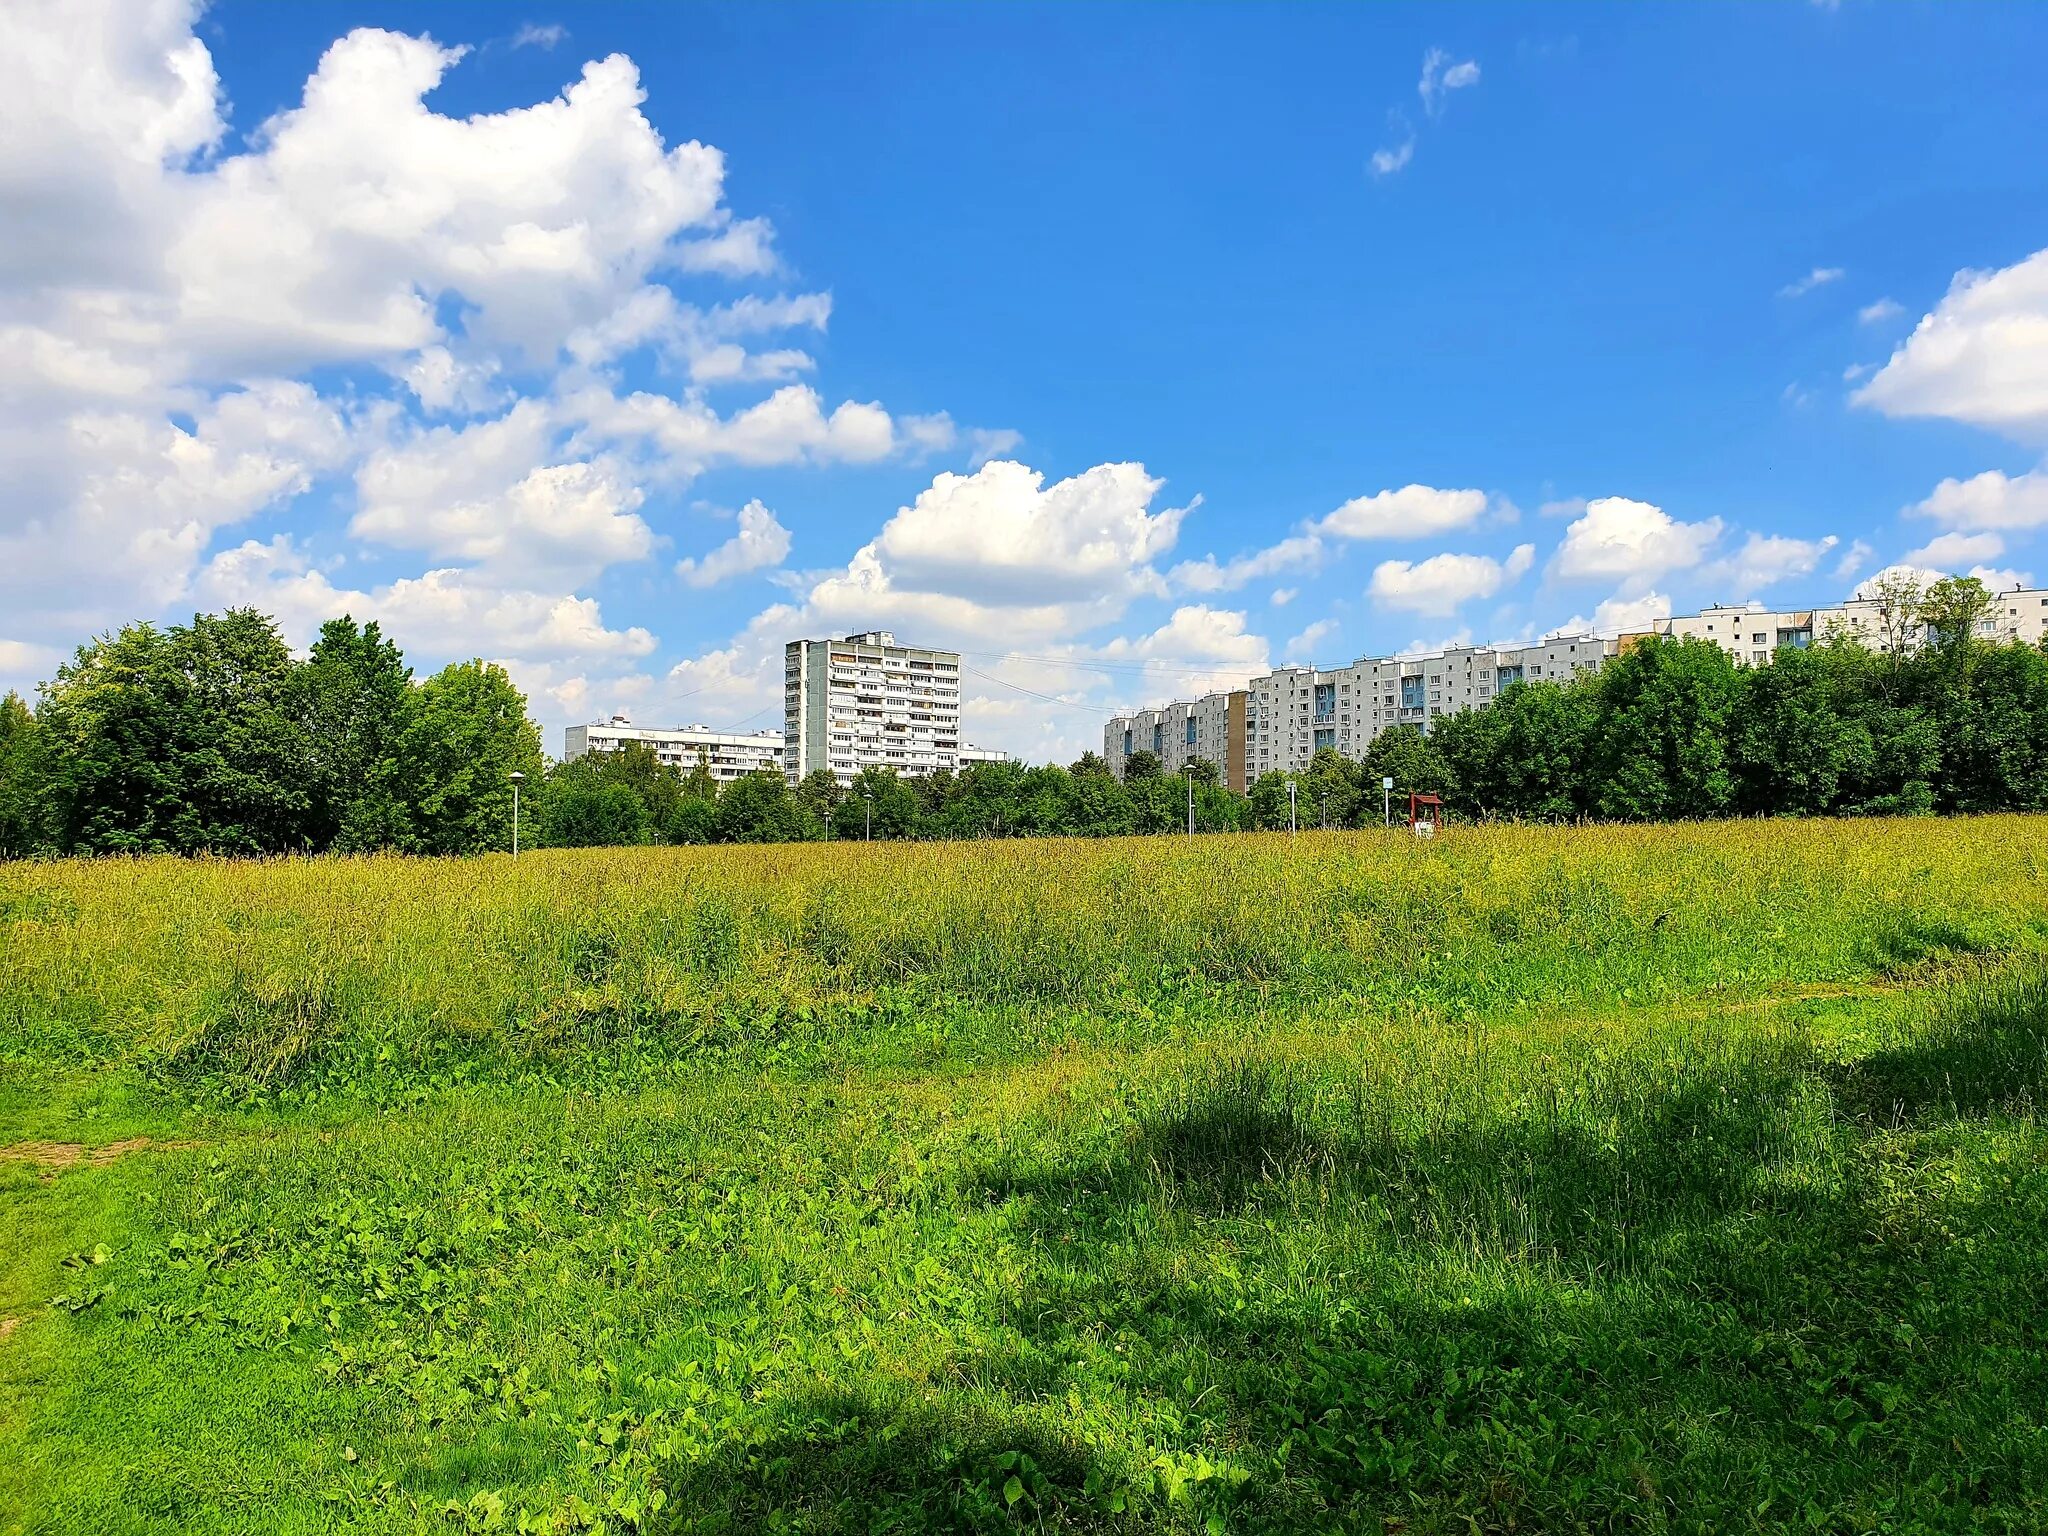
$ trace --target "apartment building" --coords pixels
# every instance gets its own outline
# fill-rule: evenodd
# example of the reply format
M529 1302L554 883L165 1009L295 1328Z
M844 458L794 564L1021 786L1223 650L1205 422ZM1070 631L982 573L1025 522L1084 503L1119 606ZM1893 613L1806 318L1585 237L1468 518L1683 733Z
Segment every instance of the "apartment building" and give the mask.
M1854 597L1834 607L1777 611L1756 604L1716 605L1694 615L1661 618L1611 639L1589 634L1555 636L1525 646L1459 647L1417 657L1363 658L1339 670L1289 666L1252 679L1244 690L1117 715L1104 728L1104 756L1120 778L1133 751L1150 750L1171 773L1192 757L1244 763L1240 787L1268 771L1302 771L1323 746L1356 761L1384 729L1408 723L1426 729L1443 714L1485 705L1515 681L1570 680L1653 635L1697 638L1720 646L1738 666L1766 666L1780 647L1806 647L1841 633L1877 650L1895 643L1915 650L1928 639L1926 624L1886 619L1882 603ZM2048 632L2048 589L2015 589L1997 593L1977 627L1980 638L2040 645ZM1226 700L1244 699L1242 717L1230 713Z
M1112 719L1105 729L1103 754L1116 778L1123 778L1130 757L1141 750L1153 753L1167 774L1179 774L1189 762L1199 759L1216 765L1223 784L1242 793L1251 782L1247 757L1249 692L1243 689L1208 694L1194 701L1180 701Z
M959 766L960 659L957 653L897 644L890 631L869 631L834 639L794 640L786 646L782 764L793 782L816 769L828 768L843 786L864 768L881 767L910 777Z
M564 761L570 761L592 752L617 750L627 742L641 742L653 750L660 761L677 767L687 775L704 761L715 781L722 785L764 768L782 769L783 733L772 730L746 734L714 730L699 724L669 728L635 727L626 715L613 715L608 723L568 726L564 734Z
M963 770L974 764L987 763L1005 763L1011 761L1010 754L1000 749L982 747L963 742L958 750L957 767Z
M1381 731L1408 723L1425 729L1441 714L1488 704L1499 690L1519 680L1563 679L1599 666L1616 651L1616 643L1591 635L1562 636L1523 647L1459 647L1416 657L1362 658L1343 669L1282 668L1250 682L1245 753L1251 780L1267 772L1304 770L1317 750L1328 746L1348 758L1359 759Z

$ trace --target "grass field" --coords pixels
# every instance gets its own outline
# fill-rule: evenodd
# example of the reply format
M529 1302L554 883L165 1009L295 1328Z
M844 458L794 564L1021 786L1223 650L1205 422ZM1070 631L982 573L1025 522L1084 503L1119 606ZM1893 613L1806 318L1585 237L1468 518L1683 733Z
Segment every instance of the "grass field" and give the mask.
M119 862L0 866L0 1532L603 1531L2042 1531L2048 1507L2048 819L1456 831L1431 846L1380 833L1076 843L630 850L455 861Z

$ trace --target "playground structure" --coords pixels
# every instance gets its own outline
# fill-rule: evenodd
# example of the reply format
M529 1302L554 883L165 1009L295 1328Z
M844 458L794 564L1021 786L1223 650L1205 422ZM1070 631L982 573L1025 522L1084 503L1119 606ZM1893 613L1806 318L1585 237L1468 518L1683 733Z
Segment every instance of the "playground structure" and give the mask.
M1441 828L1443 803L1439 795L1411 793L1409 797L1408 818L1409 827L1415 836L1425 838L1433 837Z

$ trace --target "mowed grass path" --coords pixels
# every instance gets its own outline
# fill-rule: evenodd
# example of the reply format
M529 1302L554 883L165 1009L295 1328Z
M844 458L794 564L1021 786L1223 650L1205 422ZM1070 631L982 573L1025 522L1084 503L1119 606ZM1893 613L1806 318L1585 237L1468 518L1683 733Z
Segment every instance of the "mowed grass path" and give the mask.
M960 846L651 850L452 862L120 863L0 867L0 1531L2043 1530L2048 1520L2048 820L1460 831L1431 846L1374 834Z

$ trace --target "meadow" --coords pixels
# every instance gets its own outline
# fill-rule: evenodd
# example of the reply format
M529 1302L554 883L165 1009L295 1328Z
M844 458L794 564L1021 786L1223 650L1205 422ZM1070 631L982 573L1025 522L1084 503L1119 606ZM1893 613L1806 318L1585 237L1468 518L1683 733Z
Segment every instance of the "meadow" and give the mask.
M557 851L466 859L110 860L0 865L0 1532L2040 1531L2048 1519L2048 818L1457 828L1430 844L1389 833Z

